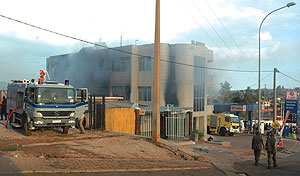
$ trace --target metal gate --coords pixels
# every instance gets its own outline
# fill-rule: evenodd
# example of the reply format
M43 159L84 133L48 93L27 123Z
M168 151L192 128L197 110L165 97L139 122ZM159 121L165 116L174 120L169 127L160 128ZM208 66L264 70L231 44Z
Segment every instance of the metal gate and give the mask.
M150 111L146 111L145 115L141 116L141 136L150 137L152 137L152 112Z
M160 136L164 136L169 139L180 139L184 138L189 135L189 114L185 112L177 111L165 111L164 114L167 114L160 120L164 120L165 123L161 123L161 133L165 133ZM150 137L152 137L152 112L150 111L146 111L145 115L141 116L141 127L140 125L141 131L141 136Z
M189 116L185 113L173 111L170 111L165 119L166 131L166 137L170 139L181 139L188 135L189 124L188 119L189 121Z

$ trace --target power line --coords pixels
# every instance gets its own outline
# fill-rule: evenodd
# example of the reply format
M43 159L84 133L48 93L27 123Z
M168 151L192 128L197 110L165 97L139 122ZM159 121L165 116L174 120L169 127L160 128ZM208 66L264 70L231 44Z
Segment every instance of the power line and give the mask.
M185 8L184 7L180 1L181 0L178 0L178 1L183 9L187 11L192 18L198 25L201 29L208 37L212 42L213 40L213 42L224 54L229 60L230 58L226 53L217 43L208 33L199 23L190 12L191 11L189 11ZM247 72L259 72L257 71L244 71ZM269 72L271 71L267 71L265 72ZM218 70L220 69L215 69ZM247 76L249 79L248 75ZM233 63L235 63L234 61Z
M0 14L0 17L2 17L19 23L41 30L68 38L86 43L102 47L108 49L116 51L121 52L132 55L148 58L154 59L153 57L149 56L147 56L131 52L125 51L120 49L108 47L107 46L85 40L75 37L74 37L64 34L57 32L44 28L21 21L16 19L5 16ZM239 72L257 72L259 71L243 70L226 69L220 68L208 67L202 66L198 66L191 64L187 64L173 61L163 60L161 58L161 61L181 65L189 66L199 68L214 70L222 71ZM260 71L263 72L274 72L272 71Z
M294 78L292 78L292 77L287 75L283 73L278 70L278 72L287 77L299 83L300 83L300 81Z
M213 30L217 35L219 38L228 49L231 50L232 53L233 51L228 45L218 32L209 21L206 17L197 6L194 2L193 0L191 0L191 1L193 5L198 11L201 15L206 21L207 23ZM246 68L247 67L244 63L239 60L237 61ZM253 79L247 75L245 76L248 77L249 79ZM235 63L234 61L233 63Z
M237 43L230 33L226 28L222 21L220 20L213 9L206 0L204 0L207 5L213 13L217 19L224 29L225 31L232 40L236 46L245 58L246 58L247 58L243 51L241 49L238 45ZM246 59L247 64L248 62L248 60Z
M273 73L270 73L263 78L260 80L262 81L272 74ZM252 87L258 84L256 83L258 82L255 83L249 87Z

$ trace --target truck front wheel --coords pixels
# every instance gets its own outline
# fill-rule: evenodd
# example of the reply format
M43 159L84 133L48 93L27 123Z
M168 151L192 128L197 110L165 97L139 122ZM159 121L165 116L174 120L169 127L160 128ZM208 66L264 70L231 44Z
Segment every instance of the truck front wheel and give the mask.
M68 134L68 131L70 127L63 127L63 134Z

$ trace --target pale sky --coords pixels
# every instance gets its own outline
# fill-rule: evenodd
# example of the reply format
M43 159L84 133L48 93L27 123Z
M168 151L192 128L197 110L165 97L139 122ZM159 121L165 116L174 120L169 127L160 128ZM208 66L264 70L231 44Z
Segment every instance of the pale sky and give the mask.
M280 0L161 0L161 42L168 43L188 43L192 40L201 42L214 52L214 62L207 66L211 67L244 70L258 70L258 27L263 18L271 11L285 5L291 1ZM123 40L123 45L132 44L144 44L153 43L154 37L155 0L46 0L0 0L0 14L9 17L61 33L93 42L101 40L111 47L119 46L121 33ZM32 79L40 69L45 69L45 61L49 56L63 54L77 51L82 47L91 45L52 34L0 17L0 77L0 81L8 82L13 79ZM300 0L293 0L297 5L283 9L270 15L263 24L261 36L261 53L262 65L261 70L271 70L275 67L284 73L300 81ZM216 88L220 82L229 81L234 89L245 89L253 84L253 88L257 88L257 73L247 73L216 71L209 70L210 74L214 75ZM300 87L300 83L278 74L277 84L286 87ZM262 73L262 87L272 88L273 74L267 73Z

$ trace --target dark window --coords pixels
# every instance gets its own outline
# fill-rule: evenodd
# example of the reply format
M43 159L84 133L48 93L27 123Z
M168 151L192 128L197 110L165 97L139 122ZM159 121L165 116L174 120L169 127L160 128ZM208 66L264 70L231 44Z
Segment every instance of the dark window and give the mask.
M225 117L225 122L230 122L230 117Z
M130 58L128 57L123 57L125 58L114 59L112 62L112 71L115 72L130 72Z
M197 67L194 67L194 111L204 111L205 95L205 69L201 67L205 67L205 59L197 56L194 56L194 65Z
M138 87L139 94L139 98L138 96L139 101L151 101L151 95L152 97L151 92L151 87Z
M152 71L152 59L149 57L139 57L139 71Z

